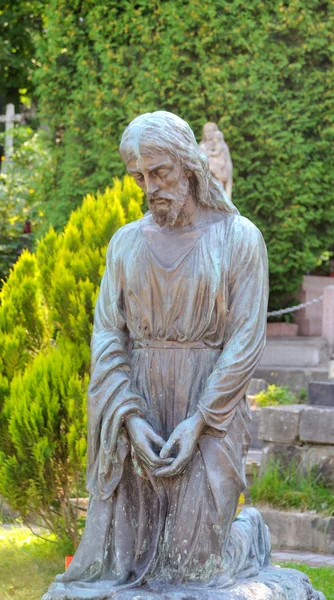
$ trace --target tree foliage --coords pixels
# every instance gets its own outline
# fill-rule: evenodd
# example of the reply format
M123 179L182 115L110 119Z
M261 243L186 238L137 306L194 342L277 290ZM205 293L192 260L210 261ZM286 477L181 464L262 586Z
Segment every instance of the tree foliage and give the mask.
M17 0L13 1L3 0L0 7L0 77L1 81L0 108L3 110L5 104L10 102L17 104L20 97L31 94L33 87L32 74L38 65L35 54L35 38L42 31L43 23L42 13L45 0Z
M35 235L41 228L44 218L43 208L38 188L42 177L45 186L45 174L48 170L50 163L49 145L46 132L42 130L35 132L29 127L17 126L13 128L14 146L14 151L5 171L0 173L0 289L2 281L7 275L9 270L14 264L24 248L32 249ZM29 220L32 233L24 233L25 221ZM0 134L0 143L3 138Z
M230 148L234 165L234 199L243 214L251 218L263 231L269 250L271 270L271 308L280 306L283 298L296 292L302 276L314 266L316 258L332 244L334 213L332 198L333 182L331 172L333 134L331 106L333 85L330 54L333 9L327 0L258 1L142 0L135 2L116 2L112 0L69 3L65 0L50 0L45 8L46 35L39 41L38 58L42 66L36 73L41 107L55 139L53 209L53 216L59 224L66 215L65 199L75 206L84 193L98 189L108 184L111 175L124 173L117 150L122 130L131 119L142 112L163 109L177 113L188 121L200 140L202 125L208 120L219 122Z
M86 390L89 374L89 347L95 302L104 268L106 248L110 238L120 226L141 216L142 193L131 178L126 176L122 183L118 180L102 194L88 195L80 208L73 212L63 233L58 234L52 229L41 239L34 255L25 250L15 265L1 291L0 326L0 492L25 518L29 513L39 517L53 531L62 537L69 536L76 546L78 539L78 520L76 498L83 493L86 450Z

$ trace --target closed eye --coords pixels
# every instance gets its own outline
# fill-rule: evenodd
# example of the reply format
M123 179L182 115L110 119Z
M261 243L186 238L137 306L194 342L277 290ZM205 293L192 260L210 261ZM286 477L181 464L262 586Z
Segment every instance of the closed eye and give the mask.
M138 173L134 173L133 176L136 181L143 181L143 179L144 179L142 174Z
M169 174L169 169L165 168L161 168L154 171L154 174L159 177L164 177Z

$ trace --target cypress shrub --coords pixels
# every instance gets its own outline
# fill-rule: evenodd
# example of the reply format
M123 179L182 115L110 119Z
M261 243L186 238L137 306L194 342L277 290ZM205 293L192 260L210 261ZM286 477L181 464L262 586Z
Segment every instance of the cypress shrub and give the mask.
M36 517L60 537L70 538L74 546L78 543L80 523L78 519L76 499L84 493L86 446L86 392L89 376L89 347L93 318L93 311L105 263L105 255L109 239L119 227L141 215L142 193L131 178L126 176L122 183L118 180L102 194L88 195L80 208L73 212L63 233L56 233L52 228L40 241L35 253L24 252L15 265L1 291L0 322L0 405L1 412L0 431L0 494L26 519Z
M112 0L69 3L65 0L50 0L45 6L46 33L38 42L38 59L41 65L35 74L43 117L49 124L54 141L53 162L53 185L48 179L45 194L49 198L53 216L61 225L64 214L86 193L108 185L111 173L125 173L117 149L122 131L129 121L142 112L163 109L175 112L189 122L200 140L202 125L208 120L219 122L230 148L234 166L234 199L241 212L255 222L263 232L269 250L271 291L270 304L272 309L280 307L286 297L295 295L303 275L314 267L319 256L333 245L334 204L332 200L333 178L333 129L330 121L334 87L331 53L333 5L326 0L273 0L269 2L230 0L181 0L118 2Z

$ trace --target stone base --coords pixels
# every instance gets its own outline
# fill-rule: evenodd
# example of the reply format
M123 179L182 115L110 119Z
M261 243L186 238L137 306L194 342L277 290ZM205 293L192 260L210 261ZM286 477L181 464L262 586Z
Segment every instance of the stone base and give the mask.
M326 517L309 512L283 511L267 507L261 507L261 514L266 524L270 529L273 548L277 549L292 550L330 554L334 554L334 517Z
M181 586L153 583L138 588L109 592L110 582L105 581L83 584L70 584L54 583L41 600L173 600L326 600L324 594L314 590L308 577L303 573L294 569L288 569L272 566L262 570L258 576L242 580L224 589L203 587Z

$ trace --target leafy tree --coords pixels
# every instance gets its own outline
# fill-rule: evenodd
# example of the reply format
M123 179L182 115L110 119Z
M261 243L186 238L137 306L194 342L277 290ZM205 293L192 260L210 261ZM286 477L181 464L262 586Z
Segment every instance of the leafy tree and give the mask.
M117 150L122 130L131 119L142 112L163 109L177 113L188 121L200 140L202 125L208 120L219 122L230 148L234 165L234 200L242 212L256 223L263 232L268 246L271 272L271 308L280 307L286 297L295 294L303 274L314 267L317 257L333 243L334 204L330 202L333 186L333 130L331 126L331 106L334 86L331 53L333 5L325 0L304 0L259 2L182 0L122 2L112 0L69 3L65 0L50 0L45 7L45 21L47 32L38 42L38 59L42 66L36 73L41 110L51 129L55 145L53 156L54 180L51 203L54 222L61 225L70 207L75 206L83 194L103 187L110 182L110 175L124 172Z
M38 65L35 54L35 38L42 31L43 25L42 11L45 4L44 0L17 0L13 1L3 0L0 7L0 76L1 82L0 107L2 111L5 104L11 102L18 105L20 97L30 95L33 89L32 74Z
M69 536L75 546L78 541L80 523L77 511L77 498L84 493L84 480L86 449L86 414L85 397L89 374L89 347L93 318L93 311L105 262L105 255L109 239L119 227L141 216L142 193L131 178L126 176L122 183L118 180L102 194L88 195L80 208L73 212L63 233L56 233L52 228L41 240L34 255L25 251L15 265L1 291L0 328L0 493L25 518L31 514L36 516L61 537Z

